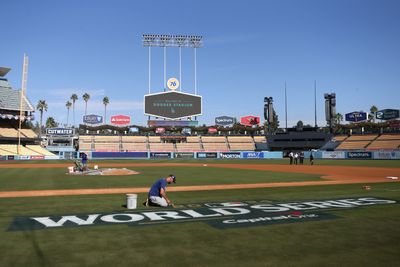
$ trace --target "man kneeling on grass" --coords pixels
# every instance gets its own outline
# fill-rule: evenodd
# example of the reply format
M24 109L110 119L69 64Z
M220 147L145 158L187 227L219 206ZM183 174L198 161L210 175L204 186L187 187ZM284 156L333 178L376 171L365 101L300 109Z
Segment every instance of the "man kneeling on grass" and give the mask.
M174 175L170 174L168 177L157 180L152 186L149 191L147 200L143 203L143 205L148 206L153 206L168 207L168 205L175 207L173 203L169 199L166 194L166 190L167 184L176 183L176 178Z

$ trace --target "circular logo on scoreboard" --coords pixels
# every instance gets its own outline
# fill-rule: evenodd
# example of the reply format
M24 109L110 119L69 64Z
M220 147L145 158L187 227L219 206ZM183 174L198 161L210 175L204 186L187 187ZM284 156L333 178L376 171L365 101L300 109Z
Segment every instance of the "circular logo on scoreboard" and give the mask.
M167 83L167 87L171 90L177 90L175 89L179 88L179 86L180 84L178 79L174 78L169 78L171 79L168 79Z

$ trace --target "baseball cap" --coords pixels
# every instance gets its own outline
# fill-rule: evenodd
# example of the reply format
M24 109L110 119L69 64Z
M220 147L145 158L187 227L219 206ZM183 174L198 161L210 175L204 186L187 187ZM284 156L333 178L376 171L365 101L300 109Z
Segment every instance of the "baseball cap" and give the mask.
M172 174L170 174L169 177L173 178L173 183L176 183L176 176Z

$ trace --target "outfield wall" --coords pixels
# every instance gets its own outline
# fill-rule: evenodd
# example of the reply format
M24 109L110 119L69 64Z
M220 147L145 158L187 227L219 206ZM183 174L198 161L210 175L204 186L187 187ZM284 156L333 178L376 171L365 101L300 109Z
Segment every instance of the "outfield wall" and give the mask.
M395 151L316 151L312 153L315 159L359 159L357 160L364 159L374 159L378 160L382 159L389 160L396 160L400 159L400 151ZM308 152L304 152L305 158L309 158L311 152L307 151Z
M93 159L171 159L175 158L194 159L281 159L284 157L282 152L256 151L218 152L210 151L208 152L88 152L88 158Z

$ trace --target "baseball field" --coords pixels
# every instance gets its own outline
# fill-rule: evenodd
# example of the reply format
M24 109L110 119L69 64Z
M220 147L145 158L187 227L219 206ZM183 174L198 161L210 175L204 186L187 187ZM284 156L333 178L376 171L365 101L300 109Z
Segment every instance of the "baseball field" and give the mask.
M400 162L381 160L317 160L315 165L291 165L285 160L126 160L122 161L90 161L90 167L97 165L101 168L126 168L140 173L133 175L68 175L67 168L72 162L60 161L0 162L0 266L398 266L400 261L400 181ZM175 204L175 208L146 207L142 205L153 182L171 173L176 175L178 183L168 186L167 194ZM137 209L127 209L127 193L138 194Z

